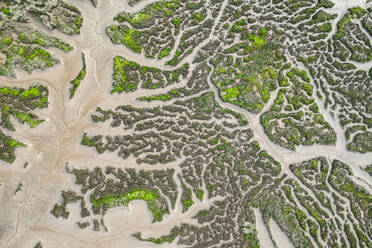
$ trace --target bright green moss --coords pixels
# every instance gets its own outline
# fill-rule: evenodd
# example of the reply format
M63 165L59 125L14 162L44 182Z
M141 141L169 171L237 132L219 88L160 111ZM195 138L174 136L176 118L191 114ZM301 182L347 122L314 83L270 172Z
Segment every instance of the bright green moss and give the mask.
M177 89L173 89L169 92L174 95L178 95L179 93Z
M17 141L14 139L9 139L8 144L8 145L12 150L12 148L23 147L26 145L22 143L18 141Z
M182 201L183 209L186 211L188 211L186 210L194 204L194 201L191 199L186 199L188 200L184 200Z
M172 11L165 9L164 12L168 17L171 17L173 15Z
M204 18L203 14L199 12L197 12L193 15L193 19L197 22L201 22Z
M0 95L5 101L3 106L0 106L1 113L3 120L0 126L13 131L15 130L9 118L12 114L21 124L28 123L31 128L33 128L40 124L40 123L44 121L40 119L35 115L27 111L37 108L44 108L48 106L48 94L47 89L41 86L33 86L28 89L16 88L10 88L6 86L0 88ZM13 105L10 104L10 101L15 103Z
M75 20L75 24L78 30L79 29L80 29L82 25L83 19L80 15L79 17L76 17Z
M286 87L290 85L290 83L285 79L284 79L280 81L279 84L280 87Z
M318 31L322 32L326 32L327 33L332 31L332 25L329 23L326 23L322 24L322 25L318 27Z
M25 113L17 111L13 111L14 115L22 124L26 122L28 123L31 128L33 128L40 124L40 123L44 121L45 120L41 120L33 117L28 113Z
M128 66L132 67L134 65L127 60L121 57L117 56L114 59L114 79L118 78L117 79L116 82L112 91L112 93L117 92L117 93L121 93L124 91L136 89L136 87L133 87L133 83L130 87L127 82L126 67Z
M11 16L13 14L11 13L9 8L1 8L0 11L8 16Z
M0 89L0 94L5 95L9 95L16 96L20 94L20 91L16 89L12 88L14 89L12 89L6 86L1 88Z
M28 72L32 72L35 69L44 69L50 67L60 62L55 58L53 58L49 52L42 49L38 47L26 46L19 45L15 44L11 44L8 48L4 48L0 51L6 55L6 60L4 64L0 64L0 74L7 75L15 76L14 69L18 68L22 69Z
M257 48L260 48L266 44L266 43L265 39L261 36L256 36L252 35L250 36L249 37L249 38L252 42L253 40L253 46Z
M150 210L154 218L154 222L161 221L166 210L161 209L161 207L158 201L159 195L156 193L148 190L142 189L135 189L131 191L124 194L116 195L107 195L98 199L93 196L91 196L90 200L94 207L98 208L102 205L106 206L107 208L111 208L119 206L128 206L129 203L134 200L142 200L147 202L148 209Z
M282 89L281 89L278 94L277 99L273 102L278 105L282 105L284 102L284 95L285 91Z
M178 18L173 18L171 21L172 25L173 23L177 29L180 27L180 19Z
M49 52L37 47L34 47L30 55L26 57L28 57L30 59L34 59L38 57L41 58L51 58L51 56ZM20 47L20 51L23 51L19 53L24 54L24 47Z
M175 97L179 97L180 95L180 94L177 89L171 89L168 93L151 96L145 96L137 98L138 101L144 101L148 102L157 101L168 101L174 98Z
M172 48L167 48L162 50L161 50L159 55L158 58L159 59L163 59L161 58L166 57L170 55L171 49Z
M153 101L165 101L169 100L173 98L171 95L167 94L158 94L160 95L151 96L141 97L137 98L137 100L142 101L152 102Z
M139 87L146 89L152 89L163 88L169 85L174 84L180 82L181 78L185 78L189 71L189 64L185 64L181 67L177 69L173 70L160 70L159 68L153 67L142 66L132 61L128 61L128 60L119 56L114 57L113 84L113 88L112 93L116 92L118 93L135 91ZM168 100L164 98L170 99L170 96L164 96L170 94L173 96L178 96L178 92L168 92L168 94L164 94L159 98L162 100ZM139 100L156 100L153 98L142 98Z
M127 86L125 90L127 92L133 91L137 89L137 85L133 83L129 83L128 85L127 83Z
M48 96L43 96L43 98L42 96L37 104L39 108L43 108L48 106Z
M138 239L142 241L153 242L151 243L158 244L163 244L167 242L170 243L172 243L179 234L180 229L177 227L173 227L169 235L164 235L159 238L150 238L146 239L142 238L140 233L136 233L131 236L133 236Z
M12 163L14 162L16 158L15 153L15 149L19 147L23 147L27 145L15 140L9 136L4 134L0 129L0 160L4 161L8 163Z
M142 48L140 44L137 43L137 37L141 36L139 35L141 34L137 31L131 28L128 28L128 27L123 30L122 43L128 47L128 48L137 53L141 53L142 52Z
M83 52L82 54L82 58L83 66L81 70L74 80L73 80L69 83L72 84L72 88L70 88L70 100L75 94L75 93L79 86L81 82L85 77L86 73L86 67L85 56Z
M38 97L42 94L41 93L38 87L30 87L30 88L26 90L21 93L21 97L25 99L28 99L32 97L33 98Z
M222 90L223 93L225 93L221 96L223 100L228 101L234 99L236 99L240 94L240 89L239 91L238 87L234 87L230 88Z
M150 201L150 200L158 198L153 192L145 190L140 190L134 189L134 190L125 194L121 195L108 195L99 199L97 199L91 198L91 201L94 206L99 206L102 204L104 204L110 208L122 205L127 206L131 201L135 200L139 200Z
M302 84L301 88L306 92L308 96L312 96L313 92L313 86L310 84Z

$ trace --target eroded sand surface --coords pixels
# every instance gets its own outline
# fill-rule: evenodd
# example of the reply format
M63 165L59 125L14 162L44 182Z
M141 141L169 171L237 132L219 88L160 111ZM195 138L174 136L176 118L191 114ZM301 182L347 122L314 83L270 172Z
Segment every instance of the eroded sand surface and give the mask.
M61 185L74 190L74 180L65 173L65 166L67 162L73 163L75 167L90 168L106 165L123 168L144 168L148 166L137 166L135 159L122 160L114 154L99 156L91 149L80 145L81 135L85 130L102 132L102 127L94 124L90 118L90 114L97 106L108 107L127 104L133 104L144 107L150 104L134 100L140 96L147 95L149 91L141 90L122 96L111 96L112 58L118 55L128 57L140 64L159 67L159 64L133 52L121 45L113 45L105 33L105 29L112 21L113 17L123 10L134 12L155 1L144 1L134 7L129 7L125 1L117 1L111 0L95 9L88 1L66 1L80 8L85 19L81 35L72 37L69 41L76 49L66 55L56 49L51 49L62 63L50 70L31 73L19 72L17 79L5 78L3 81L12 86L27 87L32 82L40 82L50 87L50 99L49 108L35 112L46 121L33 130L16 123L17 134L26 141L27 147L16 150L17 160L12 166L5 165L0 174L2 209L8 209L0 212L2 223L0 223L0 247L32 247L39 239L47 247L157 247L151 243L138 241L130 235L137 231L143 231L147 235L153 237L160 236L168 233L171 227L194 216L198 212L199 206L183 215L180 206L173 211L172 218L166 216L162 224L152 224L152 217L144 202L137 201L131 202L128 208L116 208L109 211L105 217L105 223L110 231L102 233L79 229L75 223L78 219L78 205L69 206L72 221L67 222L54 218L49 212L58 200ZM73 99L69 100L68 83L74 78L81 68L81 52L86 53L87 75ZM38 28L57 37L64 38L64 36L56 31L51 31L36 23ZM14 197L13 193L21 180L23 184L23 190ZM176 240L171 244L166 244L160 247L175 247ZM107 127L107 133L114 134L115 129ZM23 165L25 161L30 163L24 170ZM2 199L13 199L6 202ZM176 167L170 163L168 167ZM122 134L122 129L116 130Z
M1 161L0 185L0 206L7 211L0 211L0 248L32 248L39 239L43 242L43 247L79 248L152 247L179 247L175 243L158 246L151 243L138 241L130 235L137 231L143 232L145 237L158 237L168 233L173 226L182 222L196 222L191 217L211 203L206 201L197 204L188 212L183 214L179 206L159 224L152 224L152 217L144 201L132 201L128 207L123 207L110 209L104 219L109 231L100 233L79 229L75 223L78 219L79 212L77 203L68 207L71 214L70 221L59 220L48 214L60 196L61 184L66 189L76 189L72 178L65 173L65 163L73 163L75 167L113 166L123 168L146 168L142 166L137 166L134 159L123 160L114 154L105 154L98 156L94 150L80 145L82 133L87 130L91 133L109 134L124 133L121 128L116 129L95 124L90 120L90 114L99 105L103 107L131 104L139 107L152 106L148 103L135 101L136 97L149 95L148 90L141 90L124 95L111 95L112 57L119 55L128 57L140 64L162 68L170 68L159 62L144 58L144 56L134 53L122 45L113 45L105 33L105 27L111 23L114 16L123 10L134 13L153 0L146 0L131 8L125 1L107 0L95 8L87 0L67 0L82 11L84 22L81 36L72 37L69 41L76 49L66 54L56 49L51 50L63 63L47 71L38 71L31 74L20 72L17 79L9 78L1 79L8 85L25 87L36 81L48 85L50 92L50 103L47 109L35 111L45 122L33 129L17 124L15 137L21 137L28 146L16 150L17 159L11 167ZM293 174L288 168L289 164L303 161L312 158L314 154L332 159L340 159L350 164L357 179L371 194L372 190L369 176L360 170L360 166L366 165L372 161L372 153L358 154L346 151L342 130L336 130L339 139L336 147L316 145L309 147L299 147L296 152L289 151L270 141L259 122L259 117L217 98L219 105L232 109L249 117L250 127L254 132L254 138L259 141L262 148L274 156L282 165L282 173ZM74 78L81 68L81 52L86 53L87 75L73 99L69 100L68 83ZM256 210L256 221L261 247L274 247L260 213ZM293 247L275 222L271 220L269 224L271 232L278 247ZM366 5L364 0L353 1L337 0L337 4L332 11L339 13L354 5ZM49 30L35 23L43 31L57 37L66 38L62 34ZM24 185L23 190L14 196L14 192L20 181ZM157 93L168 92L168 88L151 91ZM212 90L218 95L217 88L209 81ZM177 169L177 163L169 163L168 167ZM27 168L22 168L26 161L30 164ZM275 98L271 97L269 107ZM332 117L324 116L331 122Z

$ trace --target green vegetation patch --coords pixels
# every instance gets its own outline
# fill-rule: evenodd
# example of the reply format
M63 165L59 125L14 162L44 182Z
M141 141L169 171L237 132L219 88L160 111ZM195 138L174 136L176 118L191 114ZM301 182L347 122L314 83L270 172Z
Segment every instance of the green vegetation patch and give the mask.
M36 69L42 69L49 68L59 63L59 60L55 58L47 51L38 47L15 45L13 44L8 46L0 46L0 52L6 55L6 60L4 64L0 64L0 75L8 75L15 76L15 69L19 68L28 72L31 72Z
M225 49L224 54L220 54L211 61L216 68L212 78L212 80L219 90L222 100L239 106L253 113L259 113L270 98L270 92L276 89L278 82L278 73L282 63L281 48L276 36L268 36L268 31L264 28L259 29L254 33L246 32L246 22L243 20L238 20L232 27L232 32L238 32L238 27L240 27L241 37L241 41ZM234 54L239 55L234 59Z
M291 150L295 150L295 145L306 145L321 144L334 145L336 142L336 133L324 119L322 115L318 113L319 109L313 98L313 89L306 71L301 70L293 68L284 75L284 73L281 74L281 81L286 82L283 86L290 88L281 88L269 111L263 113L260 117L260 121L266 133L273 142Z
M153 222L158 222L163 220L164 214L169 213L169 207L165 197L171 200L173 208L177 198L176 185L173 181L172 177L174 169L151 171L138 171L134 169L117 170L111 167L107 167L103 173L102 168L97 167L93 170L83 169L71 169L66 166L66 172L75 176L75 184L81 187L81 192L65 191L61 192L62 202L55 204L51 212L55 217L69 218L69 213L66 208L69 203L80 201L81 210L80 217L84 218L92 214L101 220L93 221L93 230L99 231L101 226L102 229L108 231L103 222L103 217L109 209L121 206L128 206L131 201L138 200L146 201L148 209L149 209L153 216ZM161 182L152 180L155 178L162 178ZM87 196L89 201L85 202ZM91 184L94 180L95 184ZM114 177L115 181L111 178Z
M65 42L60 39L55 37L49 36L27 25L23 24L16 23L10 22L8 27L9 31L11 30L15 33L17 34L17 42L25 44L33 44L41 46L45 48L54 47L55 47L62 50L66 52L70 51L74 48L71 45Z
M141 33L140 32L122 24L117 26L113 25L106 28L106 32L109 37L114 44L123 44L133 51L133 52L140 53L142 52L142 47L139 43L138 41L141 35Z
M113 86L112 94L115 92L119 93L126 92L131 92L136 90L140 87L146 89L153 89L162 88L172 84L179 83L182 78L186 78L188 74L189 70L189 64L184 65L178 69L166 71L153 67L142 66L132 61L130 61L117 55L114 59ZM156 97L160 100L167 100L168 96L163 95ZM173 91L173 95L177 93ZM147 99L150 100L155 100L153 99Z
M153 192L146 190L139 190L135 189L130 192L124 194L118 195L107 195L101 198L97 199L93 197L90 199L94 207L100 207L100 205L105 205L109 208L120 206L122 205L127 206L131 201L136 200L142 200L147 202L158 198L158 196Z
M347 144L347 149L353 151L363 153L371 152L372 150L372 132L365 131L363 132L357 133L349 144Z
M62 191L61 193L62 199L62 203L60 204L55 204L53 208L50 212L51 214L57 218L69 219L70 212L66 208L68 204L78 202L76 201L82 200L82 197L77 195L75 192L71 191Z
M10 136L4 134L1 130L6 129L9 131L16 131L10 119L11 115L22 124L27 123L32 129L44 121L38 118L38 116L31 112L37 108L46 108L48 105L48 89L45 87L40 85L36 85L28 88L29 89L17 88L13 88L5 86L0 88L0 111L1 115L0 130L1 141L2 145L0 151L0 159L9 163L11 163L15 160L15 156L14 152L16 148L24 146L24 144L11 138Z
M363 16L368 12L360 7L356 7L348 10L348 11L341 19L337 24L337 31L333 37L335 43L334 46L335 47L334 56L338 57L344 61L348 59L363 63L368 62L372 60L372 47L370 41L368 37L360 27L363 26L370 34L372 30L369 23L363 20ZM362 19L361 24L363 25L358 25L353 19Z
M15 148L27 146L26 145L16 140L5 134L0 130L0 160L4 161L8 163L13 163L16 158L15 151L17 149Z
M17 21L7 20L3 25L0 31L0 52L5 58L3 62L0 62L0 75L11 76L16 76L16 69L21 69L30 73L37 69L47 69L59 63L58 59L45 49L55 47L66 52L70 51L74 48L67 43L58 38L50 36L33 28L28 24L16 22Z
M153 101L167 101L172 99L173 97L169 94L158 94L160 95L149 96L141 97L137 98L137 100L142 101L152 102Z
M169 0L167 1L158 1L147 5L139 11L134 13L129 13L125 11L118 14L114 19L117 23L108 27L106 31L114 44L123 44L127 47L135 52L141 53L143 52L146 57L155 59L156 58L161 59L170 55L172 50L176 49L172 58L165 63L172 66L178 65L186 56L191 54L196 46L208 38L214 23L212 19L207 17L206 2L202 1L191 2L176 0ZM185 30L179 44L176 48L176 38L181 30ZM217 8L222 7L218 4L212 8Z
M73 80L69 83L72 84L72 88L69 89L70 93L70 98L71 100L79 86L81 82L85 77L86 73L86 66L85 55L86 54L82 53L82 60L83 66L81 70L74 80Z

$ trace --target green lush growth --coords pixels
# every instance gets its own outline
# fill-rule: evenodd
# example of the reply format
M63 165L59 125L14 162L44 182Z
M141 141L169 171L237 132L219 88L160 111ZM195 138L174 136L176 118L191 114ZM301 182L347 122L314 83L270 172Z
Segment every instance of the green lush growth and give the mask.
M0 159L9 163L12 163L15 159L14 151L18 147L26 146L24 144L11 138L10 136L4 134L1 130L3 128L12 131L16 131L10 119L11 115L22 124L27 123L32 128L38 126L43 120L39 119L37 115L33 114L32 111L37 108L46 108L48 105L48 89L40 85L36 85L26 89L20 88L0 87L0 111L1 115L0 130L1 143L2 143L0 150Z
M146 89L151 89L162 88L169 85L180 82L181 78L186 78L189 70L189 66L187 63L178 69L173 70L169 71L161 70L157 68L153 67L142 66L132 61L130 61L117 55L114 59L113 84L113 88L112 93L116 92L118 93L135 91L140 87ZM161 99L165 99L165 96L162 96Z
M145 101L149 102L154 101L167 101L173 98L172 97L172 96L168 94L160 94L158 95L152 96L150 96L140 97L136 99L140 101Z
M136 189L132 191L122 195L114 195L116 196L108 195L98 199L91 198L90 200L95 207L98 207L103 204L110 208L119 206L121 205L128 206L129 203L134 200L141 200L148 201L158 198L153 194L155 193L145 190L138 190Z
M82 58L83 66L81 70L74 80L73 80L69 83L72 84L72 88L68 89L70 90L70 100L75 94L75 93L79 86L81 82L85 77L86 73L86 65L85 56L83 52L82 54Z
M266 28L261 28L255 33L245 33L241 35L244 42L237 43L224 50L226 55L218 55L212 62L215 67L215 71L213 75L212 80L219 90L222 100L234 104L254 113L259 113L263 108L264 104L268 102L270 98L270 92L274 90L277 86L278 74L278 69L281 64L282 57L279 52L280 47L274 37L268 37ZM239 20L232 27L231 32L242 32L246 23ZM235 59L233 53L242 56Z
M91 215L97 219L86 221L77 222L80 228L85 228L91 225L94 231L107 230L104 224L103 217L109 209L121 206L128 206L131 201L138 200L146 201L149 210L153 216L153 222L158 222L163 220L164 214L169 213L169 207L167 199L169 199L174 209L177 198L177 186L173 180L174 169L158 170L115 169L112 167L106 167L105 171L98 167L91 170L85 169L70 169L67 165L66 172L75 176L75 184L79 186L81 190L77 192L69 191L62 191L61 195L63 200L62 202L55 204L51 212L57 218L61 217L67 219L69 218L69 212L66 208L69 203L80 201L80 205L81 209L80 213L81 219ZM89 202L84 202L87 197Z
M206 11L207 6L205 1L201 1L191 2L182 0L170 0L166 1L158 1L147 5L136 13L120 12L114 19L117 23L107 27L106 32L109 36L114 44L123 44L130 49L139 53L143 52L146 57L160 59L170 56L172 50L175 50L173 57L168 60L166 64L173 66L177 65L187 56L192 53L196 46L208 38L213 26L213 22L212 18L207 18ZM182 35L179 45L175 47L176 41L176 37L180 32L180 30L185 30ZM221 6L215 3L212 9L220 8Z
M357 6L359 7L354 7L350 9L349 10L350 14L351 12L352 18L357 19L361 18L363 16L368 13L367 10L363 9L364 8Z
M182 180L182 191L181 200L183 212L189 211L188 210L194 203L194 201L192 199L192 189L185 185Z
M4 64L0 64L0 75L15 75L15 69L19 68L28 72L31 72L36 69L42 69L49 68L59 63L59 60L51 56L49 52L38 47L26 46L19 45L13 44L12 40L9 42L5 41L6 37L0 41L0 52L6 55L6 60Z
M92 196L90 200L94 208L100 208L102 204L105 209L110 208L116 207L121 205L128 206L129 203L134 200L141 200L146 201L149 209L153 213L154 222L162 220L165 212L159 208L159 204L157 200L160 197L157 193L143 189L139 190L135 189L131 191L124 194L118 195L107 195L101 198L97 199Z
M26 145L16 140L5 134L0 130L0 160L4 161L8 163L13 163L16 158L15 153L15 149L19 147L23 147Z
M133 29L125 25L121 25L115 26L114 25L109 27L106 30L107 35L110 37L111 41L115 44L123 44L133 51L137 53L141 53L142 52L142 48L140 44L138 42L139 37L140 38L141 34L140 32Z
M5 23L4 21L0 30L0 52L4 57L3 61L0 61L0 75L15 76L16 69L20 69L31 72L37 69L44 69L49 68L59 63L59 60L54 57L47 51L43 48L55 47L67 52L73 49L72 46L55 37L49 36L33 28L28 24L15 22L7 19Z
M161 59L170 55L171 50L170 48L166 48L166 49L161 50L159 56L158 54L158 59Z

